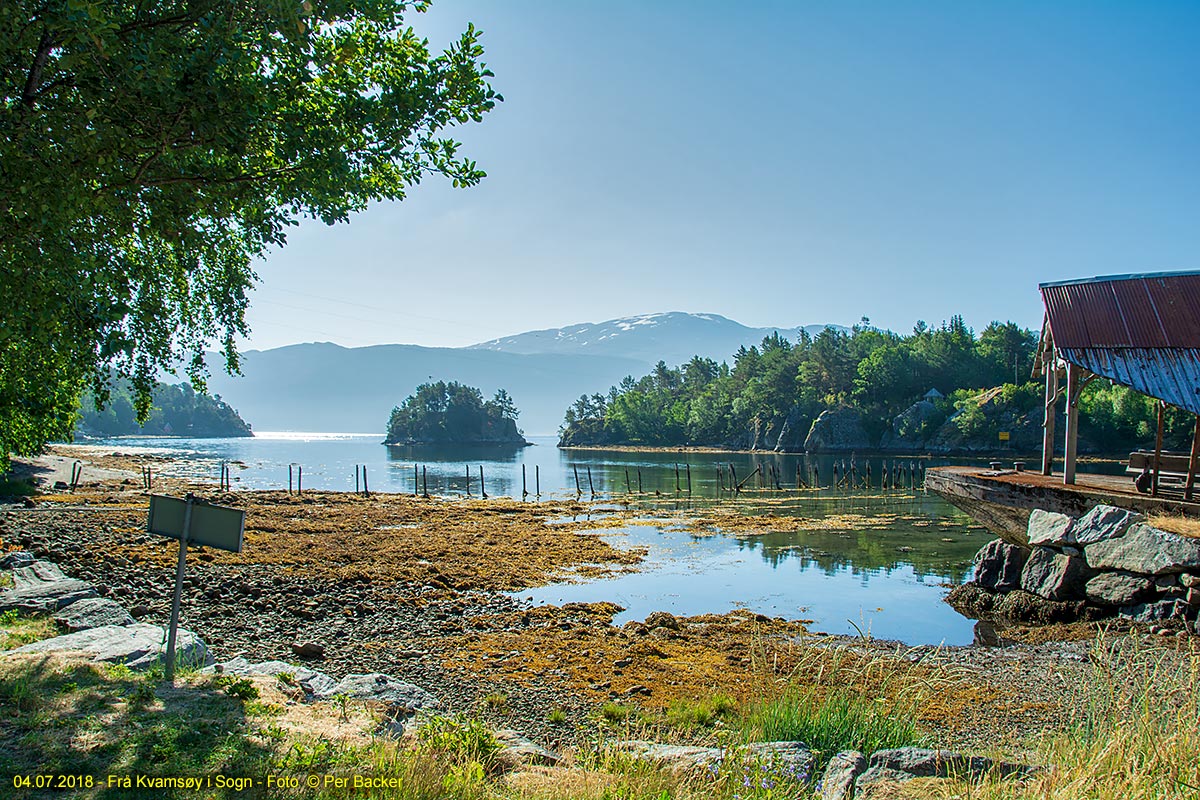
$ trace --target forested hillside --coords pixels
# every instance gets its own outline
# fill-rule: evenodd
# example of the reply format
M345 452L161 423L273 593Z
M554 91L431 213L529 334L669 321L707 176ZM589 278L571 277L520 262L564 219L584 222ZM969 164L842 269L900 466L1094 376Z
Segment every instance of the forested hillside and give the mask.
M1011 322L993 322L978 336L957 315L937 329L920 322L907 337L872 327L867 319L847 332L828 327L814 337L802 332L795 342L776 335L764 339L760 346L739 349L731 364L698 357L674 369L661 362L643 378L628 377L607 392L580 397L566 412L559 445L717 446L742 449L811 450L883 449L910 452L982 452L992 450L1032 451L1040 446L1043 415L1041 383L1029 381L1038 336ZM1154 403L1135 392L1096 379L1085 390L1081 431L1084 449L1117 451L1153 440ZM1167 444L1182 447L1192 424L1182 412L1168 413Z
M214 397L196 392L190 384L169 385L159 382L153 393L150 416L143 426L137 425L133 392L127 381L118 381L112 386L110 399L103 409L97 411L93 397L89 392L83 399L76 433L89 436L143 435L167 435L197 437L239 437L252 436L251 427L218 395Z

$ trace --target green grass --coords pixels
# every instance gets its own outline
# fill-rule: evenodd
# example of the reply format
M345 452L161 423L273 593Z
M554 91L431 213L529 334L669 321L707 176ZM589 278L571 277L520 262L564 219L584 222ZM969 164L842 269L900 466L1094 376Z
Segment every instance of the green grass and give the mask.
M51 617L43 615L32 615L22 616L15 610L8 610L0 614L0 651L12 649L30 643L59 635L58 627Z
M737 710L737 704L729 695L718 694L711 697L702 698L698 700L678 700L671 703L665 714L666 723L671 727L683 730L713 727L719 721L727 720L733 717Z
M28 479L0 478L0 497L23 497L37 495L38 491L35 485Z
M777 697L753 703L739 723L747 741L801 741L820 754L819 763L823 765L832 755L841 750L856 750L867 753L882 749L923 745L927 742L913 723L913 708L881 699L874 700L861 697L849 690L821 695L811 690L792 688Z

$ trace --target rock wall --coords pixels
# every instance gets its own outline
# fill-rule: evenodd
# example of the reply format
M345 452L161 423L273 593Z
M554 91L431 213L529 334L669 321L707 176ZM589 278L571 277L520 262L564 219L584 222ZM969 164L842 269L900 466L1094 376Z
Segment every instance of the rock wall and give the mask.
M1141 623L1193 624L1200 611L1200 540L1169 533L1147 524L1142 514L1100 504L1079 518L1037 509L1031 513L1027 530L1029 549L995 539L976 554L974 580L952 591L947 600L959 611L972 618L998 617L1020 622L1041 623L1120 616Z

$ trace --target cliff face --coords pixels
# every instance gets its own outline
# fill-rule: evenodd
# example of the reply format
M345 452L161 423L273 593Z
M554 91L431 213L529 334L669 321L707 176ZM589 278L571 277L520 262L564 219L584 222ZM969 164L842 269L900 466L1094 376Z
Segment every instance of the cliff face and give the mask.
M872 449L872 445L863 426L861 417L858 412L848 408L837 408L824 411L813 423L804 444L804 450L811 452L840 452L863 451Z

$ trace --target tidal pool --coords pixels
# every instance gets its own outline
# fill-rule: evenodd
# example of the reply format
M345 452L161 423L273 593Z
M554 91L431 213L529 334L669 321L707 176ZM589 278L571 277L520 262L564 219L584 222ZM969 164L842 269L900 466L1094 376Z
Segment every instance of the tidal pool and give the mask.
M948 504L923 494L889 495L812 497L767 505L746 499L743 509L761 521L764 508L779 517L776 531L768 519L757 532L695 533L688 522L705 514L705 508L685 509L676 521L657 516L623 527L595 532L617 547L645 547L649 552L639 571L610 577L558 583L514 594L536 604L611 601L626 608L614 621L643 620L651 611L662 610L685 616L744 608L769 616L812 620L812 630L842 634L860 634L912 644L972 644L974 621L961 616L941 600L951 587L971 578L973 554L993 536ZM791 530L811 522L818 530ZM864 521L872 527L856 527L854 520Z

